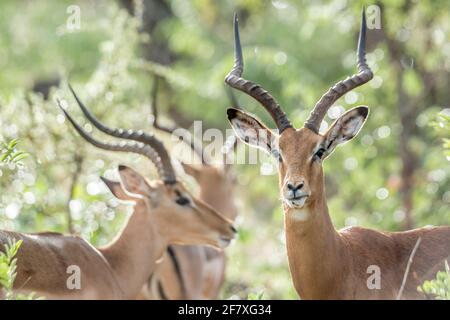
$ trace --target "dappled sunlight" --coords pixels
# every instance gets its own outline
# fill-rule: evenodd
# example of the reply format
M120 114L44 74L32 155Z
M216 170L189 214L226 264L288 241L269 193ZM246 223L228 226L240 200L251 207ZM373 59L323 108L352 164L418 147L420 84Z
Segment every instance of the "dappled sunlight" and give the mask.
M293 163L292 169L303 177L318 164L323 167L327 205L335 229L358 226L388 231L401 231L407 228L450 224L450 183L449 100L450 45L448 41L450 13L444 1L416 3L404 8L383 1L382 30L367 28L367 63L375 75L369 83L344 94L328 108L317 126L319 133L325 137L348 110L362 105L369 107L361 121L366 123L358 134L341 137L352 140L333 150L330 146L340 139L290 141L289 154L283 154L268 142L257 149L238 141L236 149L232 138L224 148L226 138L234 135L227 118L228 107L239 107L266 123L278 140L277 129L270 115L247 94L234 89L234 99L227 94L224 78L233 65L233 13L237 11L245 66L244 77L261 85L276 98L295 128L301 128L316 103L331 85L356 72L356 46L362 2L338 1L319 2L285 0L259 1L191 1L167 0L162 12L150 13L138 6L134 15L116 1L60 1L20 2L8 0L0 3L0 210L0 229L28 232L52 231L79 235L94 245L105 245L115 238L133 212L135 203L119 201L100 177L121 182L118 165L129 166L144 176L153 188L160 168L141 155L100 150L84 142L58 107L57 101L85 131L103 143L126 141L102 132L83 115L69 89L69 83L88 109L106 126L152 133L168 150L177 179L195 197L216 192L216 202L221 203L230 198L237 211L237 237L225 251L226 257L225 281L218 296L222 299L246 299L263 293L263 299L298 299L288 265L286 245L286 204L278 176L284 156ZM201 185L203 180L183 167L183 163L205 165L191 147L173 134L155 129L156 120L164 126L175 126L211 150L211 162L232 186L222 189L213 184ZM66 25L67 7L73 4L81 8L81 27L70 31ZM307 168L304 164L325 147L330 152ZM152 90L158 78L158 120L152 112L155 101ZM233 153L229 167L223 165L223 152ZM181 203L192 201L190 195L182 198ZM319 180L311 179L313 188ZM261 149L271 148L268 155Z

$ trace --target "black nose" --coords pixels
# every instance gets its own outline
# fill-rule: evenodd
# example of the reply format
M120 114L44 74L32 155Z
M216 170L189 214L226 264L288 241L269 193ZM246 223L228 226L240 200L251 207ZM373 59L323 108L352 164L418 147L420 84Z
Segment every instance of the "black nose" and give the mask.
M287 188L292 191L296 191L300 189L304 186L304 183L302 182L300 183L295 186L293 184L289 183L287 183Z
M237 229L232 225L230 227L233 232L233 233L237 233Z

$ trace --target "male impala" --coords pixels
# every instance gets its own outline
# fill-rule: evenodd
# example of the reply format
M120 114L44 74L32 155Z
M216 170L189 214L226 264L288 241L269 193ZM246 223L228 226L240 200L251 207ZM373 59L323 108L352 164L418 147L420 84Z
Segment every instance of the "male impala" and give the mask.
M113 129L102 126L110 135L124 139L135 140L135 142L107 143L96 140L88 134L61 108L67 118L82 137L95 146L106 150L137 153L149 158L155 165L162 180L148 182L140 174L123 165L119 166L120 183L102 179L118 199L134 202L134 210L124 228L110 245L97 249L79 237L51 233L23 234L0 230L0 243L4 244L11 238L24 240L18 254L18 271L15 287L17 291L30 292L52 299L134 299L155 268L157 260L162 257L169 244L206 244L220 248L226 247L234 236L235 230L231 223L203 202L193 197L176 178L168 153L161 142L151 135L131 130ZM69 276L67 271L70 266L76 266L81 272L81 289L69 289L66 283Z
M139 298L154 299L216 299L223 283L225 274L225 255L223 251L219 251L205 246L188 246L170 245L164 260L159 264L147 283L143 288ZM237 217L237 211L234 201L234 183L229 171L229 165L224 164L223 168L218 168L212 165L203 151L191 140L190 146L192 150L201 160L201 165L199 166L182 163L185 173L193 177L199 185L200 193L199 198L232 221ZM152 96L152 110L154 117L153 127L170 134L175 134L176 126L171 127L162 125L158 119L157 96L157 78L155 78Z
M340 97L351 90L369 81L373 75L365 60L365 17L363 13L357 53L358 73L337 83L322 96L315 106L303 128L295 130L279 105L271 95L260 86L241 77L243 70L243 59L236 16L234 22L235 48L235 65L224 81L232 87L242 91L257 100L270 114L277 126L278 133L271 131L257 119L249 114L232 108L227 110L228 118L237 136L249 144L262 149L275 156L279 162L279 185L285 218L286 243L290 270L295 288L300 297L306 299L390 299L396 297L401 287L407 265L410 266L405 282L403 298L420 298L416 288L426 278L433 277L436 269L443 266L443 262L450 254L450 227L429 227L402 232L383 232L357 227L346 228L336 232L328 212L325 192L322 161L332 153L336 146L353 138L360 130L368 115L368 108L364 106L353 108L337 119L325 133L318 132L320 125L329 107ZM371 290L367 284L369 266L377 266L381 273L381 288ZM412 263L407 264L411 254ZM417 249L412 256L413 246ZM416 247L419 237L422 241Z

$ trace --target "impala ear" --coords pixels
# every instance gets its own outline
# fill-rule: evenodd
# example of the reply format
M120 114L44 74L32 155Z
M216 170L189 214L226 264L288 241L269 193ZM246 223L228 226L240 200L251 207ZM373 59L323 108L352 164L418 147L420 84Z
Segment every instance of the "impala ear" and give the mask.
M133 197L142 198L143 196L152 197L152 189L143 177L138 173L134 170L124 165L119 165L118 169L121 180L121 184L123 188L126 193Z
M368 107L364 106L360 106L349 110L346 112L337 119L331 126L325 134L325 138L324 145L326 155L328 155L334 150L337 145L342 144L350 140L357 135L364 124L366 120L369 113Z
M200 175L200 169L196 166L191 165L183 162L181 162L181 164L185 173L190 176L197 180L199 179Z
M137 199L135 198L134 198L127 194L123 189L120 183L120 182L110 180L106 178L102 177L99 178L105 183L105 184L116 198L120 200L127 201L133 201Z
M238 137L244 142L250 145L262 149L271 155L275 147L277 137L267 127L254 117L251 115L238 109L233 108L229 108L227 111L228 119L233 129Z

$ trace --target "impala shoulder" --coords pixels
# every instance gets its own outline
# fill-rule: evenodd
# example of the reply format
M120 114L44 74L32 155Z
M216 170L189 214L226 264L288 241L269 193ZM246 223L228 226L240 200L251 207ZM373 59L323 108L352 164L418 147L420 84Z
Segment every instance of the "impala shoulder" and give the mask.
M369 228L367 228L359 226L350 226L340 229L339 232L341 234L353 234L372 235L378 235L384 237L389 236L390 232L381 231Z
M18 233L9 231L1 230L0 231L0 242L1 244L5 244L8 243L9 240L13 239L18 240L22 239L22 235ZM3 245L1 246L1 249L3 249Z
M74 235L66 235L61 233L55 232L41 232L37 233L31 233L23 234L22 237L25 240L29 240L38 244L41 243L45 243L49 245L52 245L57 248L64 246L76 244L76 245L83 244L84 240L78 236Z
M31 233L28 235L35 236L45 236L50 237L54 236L59 237L64 236L64 234L58 232L46 231L47 232Z
M361 234L373 231L373 230L358 226L347 226L349 227L345 227L339 230L339 234L343 236L354 234Z
M356 226L351 226L339 230L339 234L342 239L344 239L347 243L351 243L361 245L366 245L370 247L374 245L381 245L379 246L387 245L393 241L392 233Z

